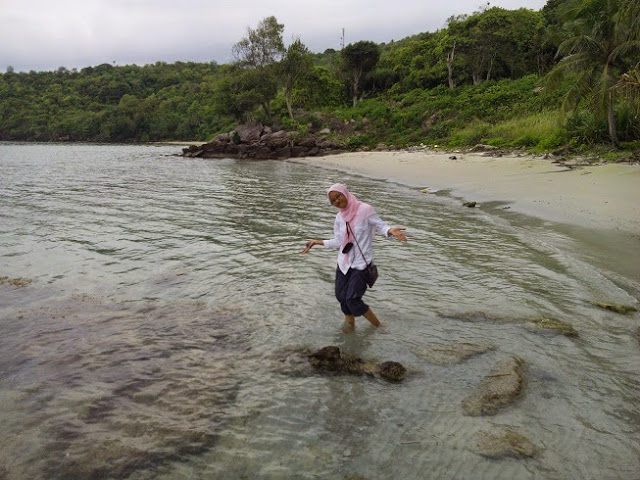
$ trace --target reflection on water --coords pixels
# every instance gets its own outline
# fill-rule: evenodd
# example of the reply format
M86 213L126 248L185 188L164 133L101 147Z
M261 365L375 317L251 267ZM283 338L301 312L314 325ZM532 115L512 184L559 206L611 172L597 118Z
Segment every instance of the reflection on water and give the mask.
M208 161L173 157L175 147L0 144L0 277L32 279L23 286L0 281L0 478L424 478L425 472L436 478L633 478L640 469L640 419L638 415L640 347L636 338L639 314L620 315L593 307L595 300L635 305L640 289L638 243L606 232L588 232L513 215L492 216L481 209L465 209L447 195L430 195L399 185L283 162ZM332 292L335 255L317 248L304 257L298 254L306 238L330 236L334 213L325 200L325 188L336 181L345 181L360 198L374 203L383 219L408 226L409 244L378 239L375 246L381 277L366 298L389 327L384 333L359 321L354 336L341 334L341 314ZM279 364L278 351L320 347L330 344L373 361L397 360L409 368L407 380L398 385L367 377L328 377L297 375ZM523 398L493 417L465 417L460 403L497 362L515 354L525 360L527 381ZM473 452L478 432L514 428L543 450L535 459L490 461ZM477 343L491 347L459 364L429 363L421 353L433 345ZM577 339L526 329L527 322L542 317L564 321L580 332ZM619 251L603 247L622 241Z

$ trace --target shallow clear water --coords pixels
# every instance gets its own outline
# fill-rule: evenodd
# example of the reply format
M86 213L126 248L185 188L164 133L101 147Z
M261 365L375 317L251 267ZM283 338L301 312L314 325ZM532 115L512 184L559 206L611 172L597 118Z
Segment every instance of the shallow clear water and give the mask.
M416 188L285 162L243 162L178 158L176 146L31 145L0 144L0 277L26 279L26 285L0 284L0 478L456 478L634 479L640 471L640 346L636 337L640 315L619 315L593 306L594 300L636 305L640 289L639 241L609 232L592 232L487 209L462 209L457 198L421 194ZM325 188L338 180L348 184L360 198L373 204L388 223L407 225L408 244L378 238L374 246L381 277L365 298L389 328L376 331L359 318L355 335L343 335L340 310L332 294L336 254L316 247L307 255L298 254L306 239L330 237L334 212L325 199ZM290 351L329 345L373 361L397 360L410 370L405 382L395 385L373 377L330 377L302 374L284 361ZM512 355L524 359L527 379L523 397L494 416L465 417L460 403L497 362ZM477 433L515 429L542 449L537 458L490 460L474 453ZM486 342L494 349L456 365L434 365L417 353L435 343ZM543 316L568 322L580 333L577 339L531 332L525 322Z

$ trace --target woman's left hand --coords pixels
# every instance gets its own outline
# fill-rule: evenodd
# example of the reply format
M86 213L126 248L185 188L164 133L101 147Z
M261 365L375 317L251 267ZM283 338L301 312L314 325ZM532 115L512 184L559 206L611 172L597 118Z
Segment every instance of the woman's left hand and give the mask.
M408 241L406 236L404 235L403 231L406 230L406 227L395 227L390 229L389 228L389 233L399 240L406 242Z

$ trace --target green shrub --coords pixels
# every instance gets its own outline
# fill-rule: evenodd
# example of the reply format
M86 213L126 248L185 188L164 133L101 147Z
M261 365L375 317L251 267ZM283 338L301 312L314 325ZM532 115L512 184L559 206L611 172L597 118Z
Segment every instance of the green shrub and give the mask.
M607 143L609 139L607 124L605 120L597 119L591 112L579 111L570 116L567 121L567 130L573 144L581 147L591 145L598 143Z
M354 135L348 138L346 144L348 149L357 149L363 147L372 147L373 141L368 135L364 134L360 134L358 135Z
M535 150L540 151L548 151L556 149L560 147L569 143L570 139L565 128L564 127L560 127L550 135L540 140L536 146Z
M632 142L640 139L640 104L631 102L620 105L616 111L617 127L617 131L619 138L622 142Z

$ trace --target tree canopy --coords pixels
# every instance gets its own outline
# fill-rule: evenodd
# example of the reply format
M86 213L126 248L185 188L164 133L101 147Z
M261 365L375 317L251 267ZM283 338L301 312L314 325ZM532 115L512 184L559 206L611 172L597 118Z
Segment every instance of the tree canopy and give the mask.
M276 17L270 16L260 21L256 29L247 28L247 36L243 38L233 46L232 51L235 59L240 66L258 68L274 64L283 56L285 49L282 37L282 33L284 29L284 25L278 23Z
M640 3L636 0L549 0L542 10L489 8L450 18L444 28L434 32L424 32L382 45L362 39L339 50L331 49L312 54L299 37L286 45L282 36L285 26L272 16L263 19L232 47L233 64L183 62L117 66L106 63L77 70L60 67L56 71L19 73L10 68L0 76L0 139L21 140L149 141L206 139L241 122L256 120L304 130L323 122L354 136L353 145L368 145L380 140L401 144L438 139L438 143L490 141L497 125L517 117L554 118L562 103L567 114L563 123L547 121L547 133L516 135L517 128L509 129L513 144L525 146L599 142L607 138L615 145L640 140Z
M563 25L564 39L558 49L558 55L561 59L549 76L549 85L553 87L564 75L573 74L571 87L565 97L564 103L565 109L574 108L583 102L588 103L598 117L606 118L610 139L615 146L619 145L615 108L621 85L627 83L637 70L640 48L640 19L638 15L638 3L628 0L572 0L563 5L560 16L564 21Z
M374 69L380 57L380 49L376 43L369 41L360 41L349 45L344 48L341 53L343 62L343 67L351 83L352 101L354 107L357 103L358 99L360 82L363 76Z

